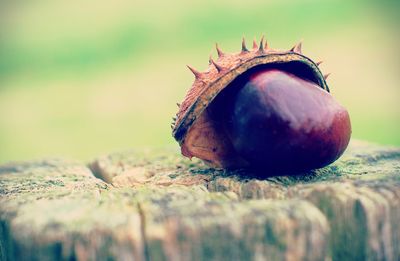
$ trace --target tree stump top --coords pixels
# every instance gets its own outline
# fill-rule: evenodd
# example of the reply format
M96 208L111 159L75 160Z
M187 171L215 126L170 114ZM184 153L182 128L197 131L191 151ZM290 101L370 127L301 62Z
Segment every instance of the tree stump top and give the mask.
M89 164L57 159L7 164L0 167L0 260L52 260L56 259L83 260L251 260L400 260L400 148L387 147L354 140L341 159L327 167L293 176L282 176L276 175L263 179L244 171L227 171L210 169L198 161L185 159L174 149L132 151L99 157Z

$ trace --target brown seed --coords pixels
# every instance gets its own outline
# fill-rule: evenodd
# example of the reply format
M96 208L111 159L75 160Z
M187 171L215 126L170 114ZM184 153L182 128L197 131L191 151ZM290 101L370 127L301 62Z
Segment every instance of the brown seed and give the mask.
M331 95L320 88L314 83L302 79L290 73L270 68L239 76L227 89L223 99L218 99L216 105L220 114L216 119L224 122L225 130L236 152L248 162L251 167L260 170L288 171L292 170L301 171L322 167L336 160L345 150L349 141L351 132L349 116L345 108L335 101Z

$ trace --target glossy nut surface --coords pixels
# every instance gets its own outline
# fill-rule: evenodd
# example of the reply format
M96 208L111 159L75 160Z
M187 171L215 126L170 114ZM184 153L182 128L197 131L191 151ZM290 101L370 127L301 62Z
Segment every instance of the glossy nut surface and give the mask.
M325 166L339 158L347 147L350 138L351 130L349 115L346 109L342 106L327 92L314 83L300 78L290 73L274 69L266 69L252 73L235 82L231 92L220 100L220 108L224 107L220 120L224 122L226 132L230 139L236 152L248 162L252 168L267 170L280 170L301 171L313 169Z

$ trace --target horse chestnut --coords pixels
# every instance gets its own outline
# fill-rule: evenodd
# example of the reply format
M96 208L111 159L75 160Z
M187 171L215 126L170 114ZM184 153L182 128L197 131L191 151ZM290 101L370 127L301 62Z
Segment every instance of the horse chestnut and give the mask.
M331 163L341 156L349 142L351 130L349 116L345 108L335 101L331 95L312 82L302 79L291 73L275 69L263 69L242 77L230 86L234 92L229 99L224 100L225 109L223 117L227 134L231 141L236 152L247 161L254 168L280 170L308 170L322 167Z
M267 175L274 173L299 172L326 166L340 157L348 145L351 133L349 114L330 94L326 79L319 69L318 64L301 53L301 43L286 51L271 49L262 37L259 46L253 41L253 50L248 50L243 39L241 51L235 54L226 54L217 46L218 60L210 59L208 71L201 72L189 67L195 76L195 82L186 95L182 104L178 104L179 110L172 125L173 135L180 145L182 154L188 157L198 157L211 166L221 168L250 168L263 171Z

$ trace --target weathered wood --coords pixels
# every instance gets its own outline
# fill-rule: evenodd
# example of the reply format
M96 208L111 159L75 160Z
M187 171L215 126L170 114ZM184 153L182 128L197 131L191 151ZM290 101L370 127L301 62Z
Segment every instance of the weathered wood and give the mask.
M223 171L209 169L197 160L190 161L180 156L176 150L133 151L100 157L87 166L78 163L61 160L49 160L10 164L0 167L0 260L24 259L35 260L69 259L90 260L96 259L139 260L374 260L400 260L400 149L379 146L361 142L352 142L351 146L339 161L325 168L295 176L272 176L263 180L254 174L243 171Z

